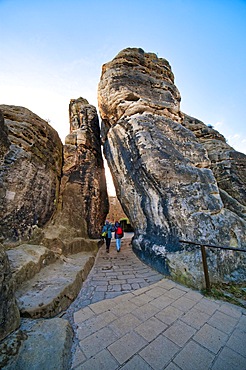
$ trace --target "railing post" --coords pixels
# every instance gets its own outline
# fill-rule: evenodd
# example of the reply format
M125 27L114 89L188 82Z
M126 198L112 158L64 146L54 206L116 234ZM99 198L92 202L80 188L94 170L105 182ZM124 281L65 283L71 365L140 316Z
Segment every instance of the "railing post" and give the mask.
M207 263L206 256L205 246L203 245L201 245L201 250L202 258L204 273L205 277L206 287L207 292L210 292L211 290L209 278L208 269Z
M206 257L206 252L205 247L209 248L213 248L227 250L244 252L245 254L246 250L246 249L230 247L226 246L220 246L205 244L202 245L202 244L195 242L183 240L179 240L179 242L184 243L202 247L201 248L202 260L203 264L203 268L205 277L206 287L207 292L211 292L211 288L209 278L207 262Z

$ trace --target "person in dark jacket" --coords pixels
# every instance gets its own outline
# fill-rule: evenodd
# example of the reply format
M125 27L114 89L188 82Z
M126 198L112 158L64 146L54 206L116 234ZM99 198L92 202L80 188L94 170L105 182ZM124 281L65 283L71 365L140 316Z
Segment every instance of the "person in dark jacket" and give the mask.
M113 226L107 219L104 226L103 225L102 233L106 233L107 234L103 237L105 237L106 245L106 252L109 253L109 250L111 242L112 237L112 233L114 230Z

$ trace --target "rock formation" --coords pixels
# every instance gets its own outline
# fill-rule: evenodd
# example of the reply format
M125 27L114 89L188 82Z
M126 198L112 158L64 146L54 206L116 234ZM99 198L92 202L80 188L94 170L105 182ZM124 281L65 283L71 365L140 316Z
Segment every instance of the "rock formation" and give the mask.
M83 237L98 238L103 224L108 211L108 200L105 175L101 150L100 130L98 116L96 108L88 103L86 99L80 98L76 100L72 99L69 106L70 118L70 134L65 138L64 155L64 162L61 192L63 208L63 214L69 215L69 221L71 226L80 228Z
M58 197L62 163L62 144L56 131L45 121L27 109L22 107L0 105L1 114L0 121L1 147L0 158L0 196L1 200L0 207L0 233L2 240L18 240L26 237L30 235L34 225L41 227L49 220L55 209L55 202Z
M225 207L238 214L242 218L246 221L246 155L236 151L230 146L226 142L225 138L217 131L195 118L185 115L182 124L194 133L199 142L206 148L211 164L211 168L216 179L220 192L221 197Z
M89 104L87 100L81 98L71 100L69 108L70 116L70 133L65 139L65 143L63 152L64 160L58 207L57 211L52 221L49 226L45 231L45 235L44 244L59 252L67 253L66 250L76 243L81 245L78 250L87 249L87 238L99 238L102 226L108 212L108 200L105 175L101 150L100 130L98 116L95 107ZM90 243L94 243L91 239Z
M1 105L0 110L0 204L0 238L6 245L14 241L19 242L30 237L34 226L42 227L49 219L55 210L55 200L58 196L61 173L62 157L62 144L55 130L49 126L46 122L27 109L21 107ZM1 244L0 251L0 325L0 341L20 325L20 315L14 295L14 283L10 268L9 261Z
M18 300L18 305L22 315L26 313L27 317L52 317L66 308L74 300L93 264L98 247L98 238L108 211L108 201L101 149L100 129L96 109L83 99L71 100L70 109L70 133L67 137L64 148L56 131L46 122L26 108L2 105L0 107L0 235L10 259L10 265L2 246L0 250L1 267L0 272L0 291L1 295L0 312L0 340L19 326L19 311L15 303L14 290Z
M0 245L0 298L1 296L0 303L0 342L4 338L10 333L16 329L17 329L20 324L20 314L16 302L14 295L12 279L8 258L3 249L3 246Z
M245 192L245 173L242 165L239 171L235 163L245 163L245 155L236 152L225 143L218 134L214 142L215 131L210 131L210 140L198 136L198 123L195 130L190 128L195 123L180 111L180 94L174 83L174 77L169 64L165 59L159 58L154 54L146 53L141 49L128 48L120 52L113 60L102 67L102 73L98 91L99 108L102 119L102 130L105 156L111 170L118 198L135 231L133 246L137 254L160 271L168 274L190 285L197 286L203 280L200 251L188 249L179 241L183 239L202 243L246 248L246 223L242 216L245 211L244 205L240 198ZM214 280L229 279L245 279L245 260L243 256L229 252L219 252L209 251L209 268L213 275ZM221 151L214 147L220 143Z

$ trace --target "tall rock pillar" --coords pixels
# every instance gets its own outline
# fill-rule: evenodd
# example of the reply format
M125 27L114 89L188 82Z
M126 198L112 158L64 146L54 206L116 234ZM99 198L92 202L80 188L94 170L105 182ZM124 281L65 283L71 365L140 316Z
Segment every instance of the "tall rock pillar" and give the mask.
M101 229L108 212L108 200L105 175L101 150L100 131L99 122L97 112L95 107L89 104L87 100L81 98L77 99L72 99L69 106L70 120L70 131L65 140L63 174L61 184L59 205L58 213L59 223L66 227L67 237L70 232L70 237L97 238L100 236Z
M128 48L123 50L110 62L103 65L101 78L98 91L99 110L103 121L102 126L105 156L111 170L118 198L135 231L133 242L134 249L139 256L158 270L196 287L203 281L200 250L189 251L180 241L184 239L201 243L246 248L246 226L245 219L239 216L243 213L243 204L237 201L239 212L233 207L233 191L227 197L227 202L223 203L216 177L213 172L216 167L212 166L206 147L188 126L186 117L180 110L180 94L174 83L174 76L168 61L151 53L145 53L142 49ZM214 279L246 279L245 268L245 256L224 252L209 252L211 262L209 268ZM245 194L244 190L239 191L240 181L237 181L237 194ZM219 163L222 167L229 162ZM230 199L230 210L227 205Z
M49 247L59 252L68 253L70 246L77 243L77 249L82 250L90 244L93 245L93 241L88 239L95 239L100 237L102 227L109 209L105 174L101 149L100 128L96 108L88 103L86 99L80 98L78 99L72 99L69 106L70 122L70 132L65 139L65 144L63 148L63 165L59 199L56 213L53 220L45 231L45 238L44 243Z

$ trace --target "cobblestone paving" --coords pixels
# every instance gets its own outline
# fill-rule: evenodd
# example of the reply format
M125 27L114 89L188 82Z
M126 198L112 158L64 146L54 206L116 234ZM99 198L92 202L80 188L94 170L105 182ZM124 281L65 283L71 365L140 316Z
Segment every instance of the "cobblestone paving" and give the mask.
M246 370L246 310L228 303L205 298L199 293L167 279L142 263L132 252L129 239L124 239L121 252L117 253L114 241L109 254L106 253L105 245L99 250L95 264L81 290L80 294L64 315L69 319L73 326L75 334L74 343L72 351L73 358L71 366L72 370L189 370Z
M71 319L74 312L93 303L103 300L116 297L123 294L148 286L161 280L164 276L141 262L133 252L130 243L133 233L128 233L122 240L121 252L116 252L115 239L112 239L109 253L106 253L105 242L100 249L96 258L95 264L83 285L83 286L77 298L71 305L63 317Z

